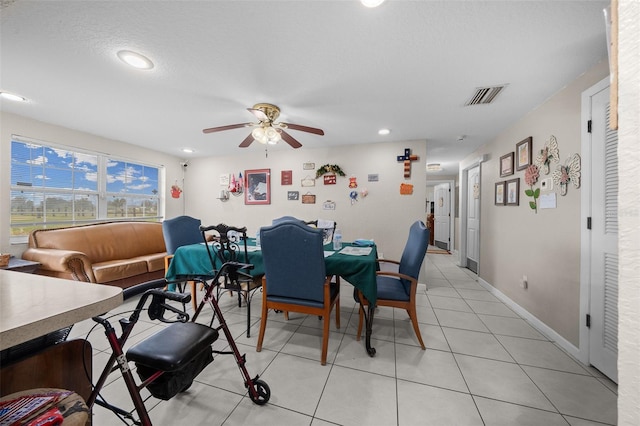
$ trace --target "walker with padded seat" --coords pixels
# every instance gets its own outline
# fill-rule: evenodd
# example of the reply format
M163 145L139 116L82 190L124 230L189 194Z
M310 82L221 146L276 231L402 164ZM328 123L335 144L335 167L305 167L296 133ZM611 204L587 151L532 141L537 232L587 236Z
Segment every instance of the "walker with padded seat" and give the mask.
M216 273L212 280L207 283L204 278L189 278L205 285L206 295L190 321L187 313L167 303L167 299L184 305L190 301L191 294L162 291L169 282L163 279L148 282L123 290L124 300L142 294L131 316L119 320L122 331L120 338L107 318L94 316L93 320L102 325L112 350L111 355L87 402L90 410L95 403L112 411L125 423L129 421L136 425L151 425L151 421L139 391L145 388L156 398L167 400L188 389L199 373L213 361L213 354L225 354L234 355L250 399L258 405L265 405L270 399L270 387L257 376L251 378L245 366L246 359L244 354L240 354L213 293L221 276L236 273L253 265L236 262L226 262ZM99 395L110 373L120 369L139 419L129 412L107 402ZM133 346L124 353L123 348L149 299L151 300L147 310L150 319L170 323L167 327ZM203 306L207 301L212 307L220 325L213 327L213 319L209 325L195 322ZM212 345L219 337L219 329L223 332L232 351L214 351ZM134 362L141 383L137 384L128 362ZM174 318L165 317L169 312L175 314Z

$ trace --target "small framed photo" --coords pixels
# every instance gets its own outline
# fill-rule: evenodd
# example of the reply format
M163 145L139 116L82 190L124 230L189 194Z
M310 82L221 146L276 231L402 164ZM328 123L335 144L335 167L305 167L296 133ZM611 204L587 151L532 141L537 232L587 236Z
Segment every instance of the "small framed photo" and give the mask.
M519 205L519 184L520 178L517 178L506 181L506 205L517 206Z
M270 182L270 169L259 169L255 170L245 170L245 204L250 205L270 204L271 193Z
M512 152L507 154L500 157L500 177L510 176L514 174L514 153Z
M307 162L308 163L303 163L303 170L314 170L315 168L315 163Z
M288 191L287 194L287 199L292 201L296 201L299 200L299 191Z
M520 171L525 169L532 164L532 137L529 137L516 144L516 170Z
M495 205L505 205L506 200L505 195L505 181L503 181L495 183Z

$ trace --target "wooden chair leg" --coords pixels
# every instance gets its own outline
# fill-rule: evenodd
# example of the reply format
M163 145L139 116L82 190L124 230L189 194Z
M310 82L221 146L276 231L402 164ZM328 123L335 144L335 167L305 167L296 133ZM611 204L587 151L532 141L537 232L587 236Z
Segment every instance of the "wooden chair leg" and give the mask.
M262 348L263 340L266 327L268 312L268 308L267 303L266 296L263 296L262 310L262 314L259 333L256 349L257 352L260 352ZM264 292L263 295L267 295Z
M419 342L422 349L426 351L426 348L423 342L417 319L417 313L414 305L412 308L408 309L407 310L408 313L412 323L414 330Z
M322 348L321 361L321 365L326 365L326 361L328 348L328 344L330 328L330 311L324 315L323 332Z

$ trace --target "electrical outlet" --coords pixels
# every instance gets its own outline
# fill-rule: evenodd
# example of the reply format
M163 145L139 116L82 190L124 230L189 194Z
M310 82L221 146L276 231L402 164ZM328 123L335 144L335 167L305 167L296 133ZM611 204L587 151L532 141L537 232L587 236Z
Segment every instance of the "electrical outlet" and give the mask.
M521 286L523 289L527 289L528 287L528 280L526 275L523 275L521 282Z

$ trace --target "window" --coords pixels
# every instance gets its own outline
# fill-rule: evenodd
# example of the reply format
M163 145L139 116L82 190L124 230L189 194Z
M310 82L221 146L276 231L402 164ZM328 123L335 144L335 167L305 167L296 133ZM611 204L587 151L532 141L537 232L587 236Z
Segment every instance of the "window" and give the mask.
M113 158L108 155L52 146L15 136L11 144L11 242L24 242L32 229L63 227L107 220L155 220L160 218L159 205L159 167Z

